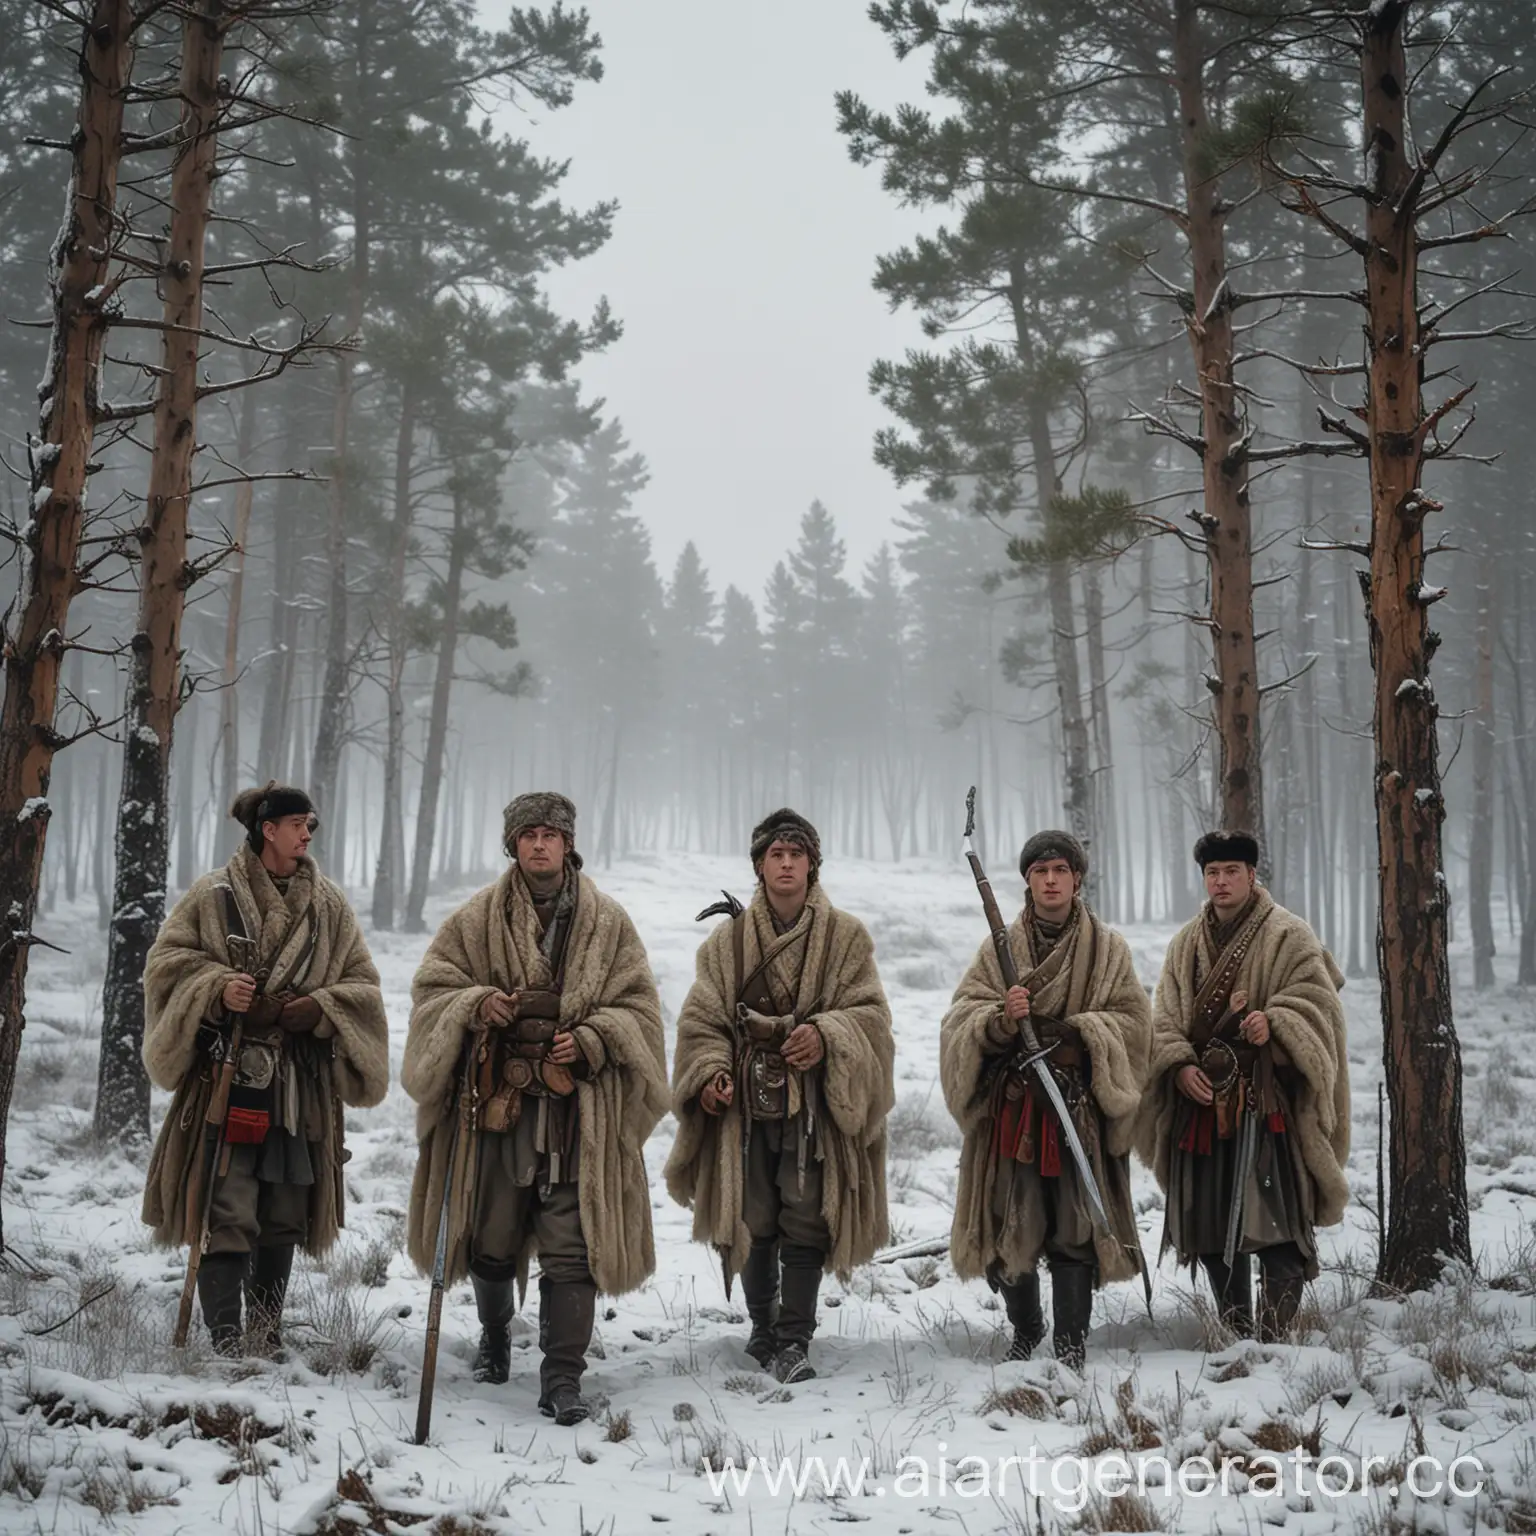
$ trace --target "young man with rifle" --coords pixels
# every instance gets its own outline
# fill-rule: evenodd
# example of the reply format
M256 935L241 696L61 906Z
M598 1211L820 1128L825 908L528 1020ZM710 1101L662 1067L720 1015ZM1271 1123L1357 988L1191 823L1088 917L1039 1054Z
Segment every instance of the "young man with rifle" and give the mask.
M367 1107L382 1101L388 1085L388 1027L378 978L357 920L340 888L320 875L308 850L318 822L305 792L273 782L238 796L230 815L245 828L246 840L224 868L197 881L172 910L149 953L144 977L146 1027L143 1056L151 1080L175 1094L150 1159L142 1216L161 1246L189 1243L192 1252L176 1342L184 1344L194 1285L214 1347L222 1355L238 1355L242 1340L242 1290L249 1345L260 1354L281 1348L280 1321L296 1246L320 1256L331 1246L343 1221L343 1105Z
M729 914L698 950L696 979L679 1014L672 1089L679 1130L665 1173L670 1194L694 1212L693 1237L718 1248L728 1289L739 1272L752 1325L747 1353L783 1383L814 1376L808 1357L823 1269L846 1278L888 1239L885 1173L886 1119L894 1103L892 1023L867 931L857 919L833 907L819 883L821 851L816 828L787 808L763 820L752 834L750 856L758 885L745 910L731 898L700 915Z
M660 1002L644 948L626 912L583 874L575 845L575 806L560 793L529 793L516 798L504 812L505 874L445 920L416 973L401 1083L416 1102L419 1157L411 1197L408 1250L423 1272L434 1272L434 1290L470 1275L483 1331L473 1373L482 1382L503 1383L510 1373L510 1324L535 1251L540 1266L540 1411L563 1425L579 1423L590 1411L580 1389L599 1291L615 1296L639 1287L655 1268L649 1188L641 1149L668 1104ZM431 1404L424 1396L418 1422L425 1427ZM445 1262L435 1268L440 1231Z
M1019 861L1027 892L1023 910L1006 929L976 855L967 848L993 931L957 988L940 1030L940 1071L946 1102L964 1134L950 1252L957 1276L983 1277L1003 1298L1013 1334L1006 1360L1027 1360L1045 1335L1038 1268L1042 1258L1051 1270L1054 1345L1057 1358L1077 1370L1083 1366L1095 1286L1146 1275L1130 1194L1128 1161L1134 1117L1146 1082L1151 1039L1150 1006L1124 937L1105 926L1081 899L1088 856L1071 834L1048 830L1028 840Z
M1257 880L1258 844L1247 832L1216 831L1203 836L1193 850L1210 898L1201 912L1174 936L1155 996L1151 1087L1137 1131L1137 1150L1166 1192L1164 1249L1173 1248L1181 1262L1205 1268L1224 1324L1240 1335L1252 1334L1251 1255L1257 1255L1263 1275L1259 1336L1272 1341L1291 1332L1306 1281L1318 1273L1315 1227L1340 1222L1349 1191L1343 1168L1350 1137L1350 1104L1344 1016L1338 995L1344 976L1305 921L1277 905Z

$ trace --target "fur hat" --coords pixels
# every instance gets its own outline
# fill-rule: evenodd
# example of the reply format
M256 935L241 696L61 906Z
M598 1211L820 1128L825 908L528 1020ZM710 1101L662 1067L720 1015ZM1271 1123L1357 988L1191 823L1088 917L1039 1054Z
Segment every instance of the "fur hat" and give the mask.
M276 822L293 815L315 816L315 805L306 792L294 786L281 785L271 779L264 787L247 789L238 795L230 808L230 817L246 828L248 841L253 851L259 854L265 845L261 828L264 823Z
M1204 834L1194 846L1194 860L1201 869L1214 862L1241 862L1256 867L1259 861L1259 847L1256 837L1245 831L1219 829Z
M1036 834L1027 841L1021 852L1019 863L1020 872L1026 879L1031 865L1050 859L1064 859L1076 876L1086 876L1088 868L1088 856L1081 842L1069 833L1061 830L1047 830Z
M814 884L821 862L821 847L818 831L807 819L788 808L781 808L763 819L753 830L750 846L750 857L755 871L759 871L763 860L774 842L782 841L805 850L811 862L811 880Z
M530 828L543 826L562 833L566 838L568 854L580 869L580 858L575 852L576 807L568 797L555 791L527 792L516 797L505 807L503 848L508 857L515 857L517 839L520 833Z

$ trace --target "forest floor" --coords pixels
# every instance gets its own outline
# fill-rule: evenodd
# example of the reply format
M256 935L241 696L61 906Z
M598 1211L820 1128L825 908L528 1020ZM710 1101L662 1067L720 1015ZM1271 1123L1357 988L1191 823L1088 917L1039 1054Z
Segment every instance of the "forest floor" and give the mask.
M1027 1364L1004 1364L1005 1322L995 1299L983 1285L957 1282L943 1257L865 1266L847 1287L825 1283L811 1380L786 1390L751 1367L739 1292L728 1302L713 1254L690 1243L688 1215L667 1199L660 1175L676 1127L664 1118L645 1150L651 1175L659 1273L638 1294L603 1302L585 1388L601 1404L591 1421L556 1429L536 1409L536 1290L514 1328L514 1375L506 1387L475 1385L468 1372L478 1330L468 1285L447 1295L431 1444L412 1443L428 1287L403 1254L404 1213L415 1158L412 1107L397 1085L382 1106L349 1116L349 1208L342 1242L324 1262L297 1267L286 1322L293 1358L285 1364L217 1362L198 1322L190 1349L170 1347L182 1256L153 1251L138 1217L144 1162L89 1145L104 944L90 911L54 913L49 936L70 947L69 955L37 950L3 1192L6 1236L17 1261L0 1277L0 1531L220 1530L249 1536L419 1531L437 1536L546 1531L564 1536L824 1530L855 1521L874 1535L1067 1531L1536 1531L1536 995L1506 985L1478 998L1458 990L1476 1268L1403 1302L1367 1296L1376 1248L1378 995L1373 979L1346 988L1354 1104L1352 1202L1345 1224L1322 1234L1323 1276L1309 1291L1302 1343L1269 1347L1221 1338L1199 1293L1168 1260L1157 1271L1150 1321L1135 1287L1117 1285L1097 1297L1087 1368L1081 1376L1050 1359L1048 1344ZM898 1107L891 1123L890 1190L894 1241L947 1236L959 1139L937 1088L937 1028L954 983L983 936L974 888L958 859L953 865L836 863L826 874L830 895L870 924L896 1022ZM691 921L718 886L746 895L745 861L673 855L629 860L593 873L629 910L649 948L671 1032L704 930ZM389 933L372 938L388 1000L397 1073L411 976L426 939ZM1482 1493L1430 1492L1438 1480L1429 1461L1406 1473L1420 1455L1449 1468L1458 1456L1480 1464ZM1139 1221L1150 1261L1162 1234L1161 1198L1144 1170L1136 1168ZM1151 983L1172 928L1143 924L1128 931L1143 979ZM1463 1490L1481 1479L1470 1461L1454 1479ZM1278 1480L1261 1453L1289 1456ZM1000 882L1005 903L1018 898L1017 880ZM434 901L437 919L465 893Z

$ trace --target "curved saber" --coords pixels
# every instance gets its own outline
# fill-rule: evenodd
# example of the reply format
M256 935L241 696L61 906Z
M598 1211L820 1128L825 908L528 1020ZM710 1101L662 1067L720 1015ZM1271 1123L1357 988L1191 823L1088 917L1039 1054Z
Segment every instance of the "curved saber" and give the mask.
M1018 1021L1025 1060L1019 1064L1031 1069L1055 1112L1072 1156L1096 1230L1118 1242L1087 1155L1055 1078L1046 1062L1046 1055L1028 1015ZM1008 934L990 884L973 845L976 790L973 785L967 797L967 816L963 849L980 893L1006 989L1020 984L1008 939ZM1149 1316L1151 1312L1151 1279L1138 1241L1136 1249Z

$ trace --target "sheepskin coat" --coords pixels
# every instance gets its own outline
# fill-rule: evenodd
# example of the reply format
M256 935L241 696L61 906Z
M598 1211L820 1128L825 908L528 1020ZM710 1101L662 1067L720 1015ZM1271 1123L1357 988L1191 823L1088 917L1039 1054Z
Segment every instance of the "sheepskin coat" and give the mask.
M1152 1033L1149 999L1136 975L1128 943L1078 901L1074 905L1075 945L1068 962L1049 975L1054 949L1044 963L1047 980L1030 982L1034 965L1023 911L1008 928L1009 947L1022 983L1030 986L1032 1011L1061 1020L1079 1035L1089 1055L1092 1099L1102 1117L1101 1154L1094 1171L1115 1233L1094 1235L1099 1284L1133 1278L1139 1273L1139 1240L1130 1199L1127 1158L1138 1108L1148 1077ZM997 1057L996 1027L1001 1019L1006 987L995 948L989 937L957 988L939 1034L941 1083L947 1105L964 1135L950 1248L952 1266L961 1278L980 1278L1004 1254L991 1198L1000 1171L992 1150L993 1120L989 1092L990 1070ZM1056 947L1074 941L1069 930Z
M873 942L861 921L835 908L817 883L793 929L779 935L761 884L745 913L743 964L749 977L766 955L771 986L779 996L794 1000L794 1012L816 1024L826 1047L823 1060L811 1070L819 1082L821 1109L815 1126L816 1152L822 1163L822 1212L833 1240L824 1267L845 1279L887 1242L886 1121L894 1103L894 1050L890 1012L876 968ZM731 919L715 927L697 952L696 979L679 1014L672 1080L672 1105L680 1127L664 1173L672 1199L694 1211L693 1238L719 1249L728 1279L741 1270L752 1242L743 1218L742 1084L726 1112L712 1117L699 1106L699 1092L719 1071L734 1076L736 1061L735 1012L743 979L736 976Z
M600 1290L613 1296L638 1288L655 1270L650 1200L642 1146L668 1105L661 1005L644 948L625 910L572 868L566 877L579 880L575 910L567 940L559 1023L575 1037L591 1070L577 1085L579 1125L578 1184L581 1223L592 1273ZM445 920L416 971L401 1083L417 1104L418 1163L412 1187L408 1231L409 1254L424 1273L432 1268L465 1049L482 1002L492 993L551 987L552 971L540 948L540 927L526 883L514 862L498 882L480 892ZM479 1137L490 1133L474 1127L456 1137L449 1216L448 1284L466 1276L472 1252ZM534 1243L532 1234L518 1260L519 1281L524 1286Z
M151 1081L175 1094L151 1155L142 1215L159 1246L175 1246L189 1240L185 1199L194 1161L204 1148L204 1122L213 1080L209 1063L196 1046L200 1025L223 1018L221 992L238 971L226 947L230 929L226 892L233 892L246 934L257 946L257 969L269 972L268 992L290 991L315 997L324 1015L311 1037L322 1047L317 1081L300 1089L317 1093L325 1133L315 1149L315 1184L311 1187L307 1252L323 1255L344 1223L342 1105L368 1107L384 1099L389 1079L388 1024L377 972L355 915L340 887L322 876L307 856L281 893L250 846L244 844L223 869L200 878L175 905L148 953L144 977L146 1025L142 1056Z
M1233 991L1247 994L1247 1009L1265 1012L1275 1044L1277 1066L1288 1073L1294 1135L1314 1187L1316 1224L1324 1227L1341 1221L1349 1189L1344 1169L1351 1139L1350 1094L1344 1015L1339 996L1345 978L1307 922L1281 907L1261 887L1255 895L1262 922L1234 980ZM1205 908L1175 936L1169 948L1153 1003L1153 1045L1150 1086L1136 1130L1136 1150L1166 1192L1177 1110L1182 1098L1174 1080L1179 1069L1199 1062L1189 1035L1193 1000L1218 959Z

